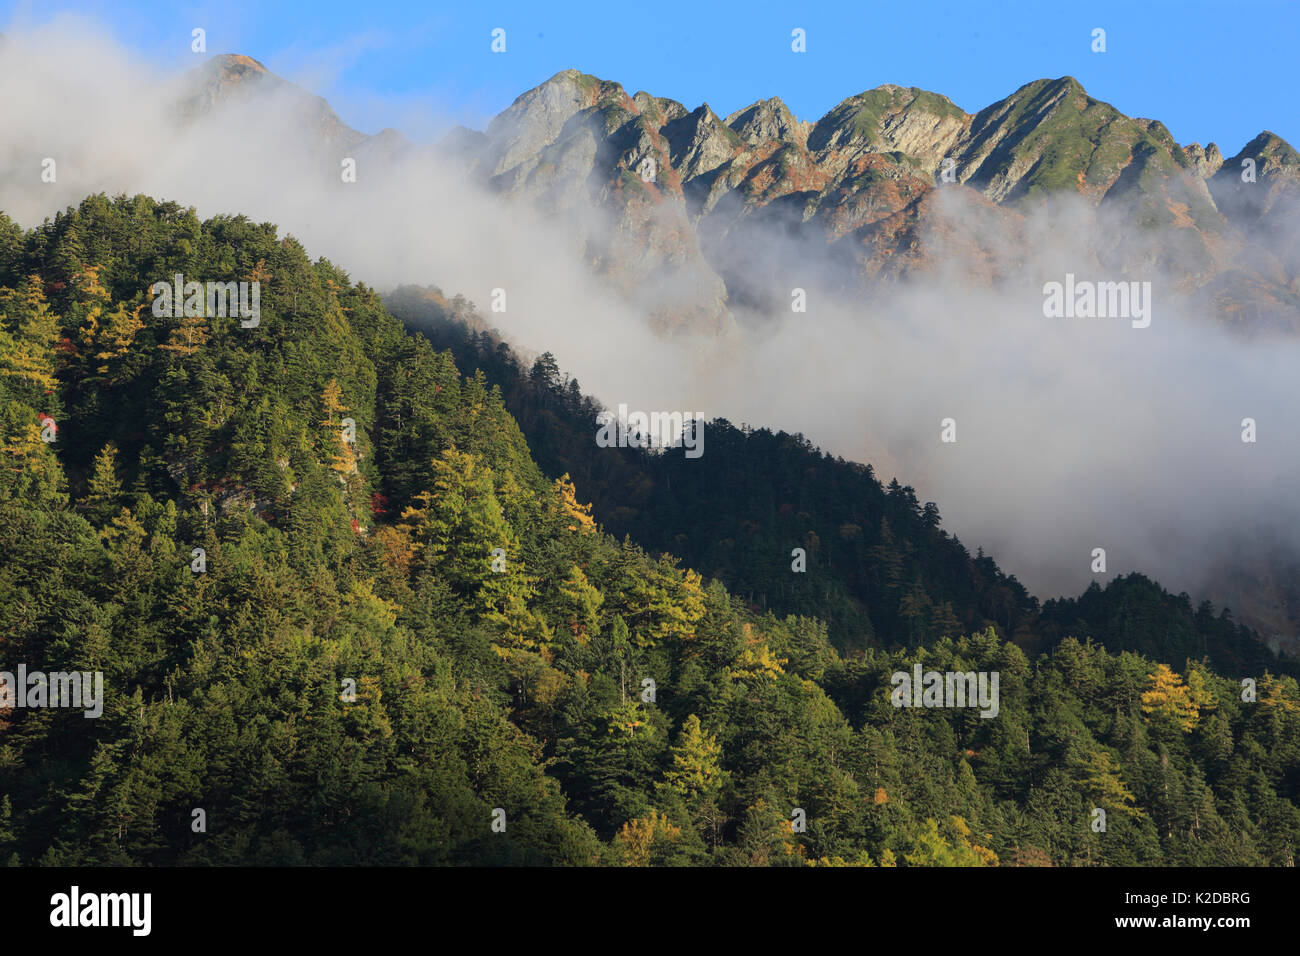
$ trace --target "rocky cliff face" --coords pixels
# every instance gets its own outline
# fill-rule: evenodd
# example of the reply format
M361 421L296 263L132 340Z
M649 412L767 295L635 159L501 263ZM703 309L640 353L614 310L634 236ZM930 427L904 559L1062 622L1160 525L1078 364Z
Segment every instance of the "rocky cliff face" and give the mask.
M687 212L682 180L709 171L730 157L741 140L705 106L689 113L680 103L640 93L630 97L622 87L575 71L565 71L523 95L492 121L481 140L459 133L453 138L471 176L491 189L561 220L592 268L606 276L620 291L642 303L656 327L666 332L682 328L720 332L730 327L725 285L705 260Z

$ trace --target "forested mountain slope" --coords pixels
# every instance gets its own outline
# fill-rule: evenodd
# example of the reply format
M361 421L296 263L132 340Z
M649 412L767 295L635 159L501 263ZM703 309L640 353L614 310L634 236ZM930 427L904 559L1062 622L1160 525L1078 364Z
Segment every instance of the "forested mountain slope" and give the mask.
M827 621L832 642L842 650L899 644L912 647L991 626L1033 655L1070 635L1089 636L1113 650L1133 650L1177 667L1187 658L1207 658L1222 674L1245 675L1264 669L1300 674L1296 660L1276 656L1251 629L1234 622L1230 611L1171 594L1140 573L1091 586L1079 599L1049 600L1044 607L982 551L974 555L943 529L937 504L919 502L912 487L878 480L870 465L837 459L818 450L805 437L716 421L706 425L706 454L693 459L676 450L663 454L640 448L598 447L592 438L601 406L561 373L549 352L527 367L463 298L448 299L437 290L403 286L387 298L392 313L454 354L463 370L479 369L500 389L539 463L549 474L569 474L592 500L595 517L610 531L651 550L675 554L707 576L719 579L757 609L817 616ZM806 552L807 572L791 573L792 549Z
M269 225L222 217L203 222L175 203L97 196L29 233L0 217L0 666L104 672L104 716L57 708L0 709L0 859L16 864L705 863L736 864L1293 863L1300 838L1300 693L1293 678L1257 673L1258 699L1244 701L1238 675L1220 676L1193 660L1170 670L1140 655L1071 640L1033 658L987 629L924 643L871 613L877 647L846 660L814 617L755 613L717 582L602 533L581 503L590 492L540 470L499 391L404 329L373 292ZM996 718L970 709L891 707L891 675L919 663L928 669L998 672L1001 690ZM188 282L260 282L258 321L203 315L156 316L150 287L180 274ZM1096 831L1094 809L1107 809L1107 830Z

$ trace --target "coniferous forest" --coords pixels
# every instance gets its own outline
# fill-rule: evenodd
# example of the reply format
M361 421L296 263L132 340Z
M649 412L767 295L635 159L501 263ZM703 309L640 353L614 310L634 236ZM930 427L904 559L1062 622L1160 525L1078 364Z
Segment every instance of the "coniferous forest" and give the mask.
M851 866L1294 865L1300 840L1300 697L1295 660L1279 657L1231 615L1136 574L1042 605L988 555L970 553L911 488L822 453L802 437L713 421L704 457L592 446L590 422L598 407L548 354L529 364L440 295L407 291L387 301L270 224L223 216L200 222L192 209L156 198L95 195L29 232L0 215L0 671L33 661L51 671L103 672L103 716L56 708L0 709L0 861L13 865L730 865ZM155 313L152 286L177 274L215 282L260 281L260 322ZM1000 674L997 719L970 708L895 707L891 674L924 670ZM806 550L807 574L790 574L792 548Z

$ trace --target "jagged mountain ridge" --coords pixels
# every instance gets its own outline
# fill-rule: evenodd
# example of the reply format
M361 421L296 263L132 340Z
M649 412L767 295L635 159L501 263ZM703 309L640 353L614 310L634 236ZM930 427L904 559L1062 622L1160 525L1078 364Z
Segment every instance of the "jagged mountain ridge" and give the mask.
M680 246L683 262L694 258L693 240L733 297L762 304L764 291L752 292L774 234L826 242L830 259L857 276L902 276L931 264L926 231L941 215L935 207L943 169L968 190L963 198L978 216L997 224L994 241L1023 244L1023 208L1050 194L1070 191L1095 206L1114 209L1146 227L1178 230L1178 249L1160 263L1185 276L1184 291L1203 289L1218 313L1234 320L1266 314L1270 324L1300 330L1294 257L1281 242L1253 243L1245 233L1276 239L1299 191L1297 155L1283 140L1266 131L1225 162L1216 144L1181 147L1159 121L1132 118L1091 97L1073 77L1034 81L976 114L966 113L945 97L924 90L887 85L848 98L815 123L800 123L779 99L762 100L721 120L706 104L689 113L683 105L567 70L519 98L491 124L470 167L495 188L526 200L566 195L610 207L623 228L638 225L638 201L580 185L616 181L673 211L656 218L660 234L680 233L680 222L690 223L695 235ZM1132 268L1153 256L1141 234L1118 248L1116 266ZM979 248L991 242L980 228L955 240L973 261L984 261ZM1245 160L1256 162L1257 183L1242 183L1241 172ZM653 181L633 175L653 161Z
M774 279L788 242L813 243L825 286L853 295L877 279L899 279L931 267L938 257L960 256L977 282L1005 279L1029 251L1024 216L1047 196L1067 193L1134 226L1095 264L1123 274L1159 267L1221 320L1250 331L1300 332L1300 260L1285 230L1300 205L1300 154L1266 130L1226 161L1216 144L1180 146L1160 121L1130 117L1091 96L1074 77L1035 80L973 115L933 91L889 85L850 96L815 122L799 121L779 98L762 99L725 117L642 91L630 95L620 84L566 69L519 97L481 132L459 127L428 152L430 162L455 162L470 178L571 227L587 264L644 305L659 330L725 331L740 312L765 310L790 291ZM303 117L325 146L389 156L423 150L389 129L369 138L343 124L324 101L288 84L248 57L222 56L196 71L200 91L188 108L209 106L250 90L291 88L301 95ZM1247 162L1254 162L1255 182L1242 181ZM955 208L940 203L943 196L960 196ZM592 207L607 215L593 222Z

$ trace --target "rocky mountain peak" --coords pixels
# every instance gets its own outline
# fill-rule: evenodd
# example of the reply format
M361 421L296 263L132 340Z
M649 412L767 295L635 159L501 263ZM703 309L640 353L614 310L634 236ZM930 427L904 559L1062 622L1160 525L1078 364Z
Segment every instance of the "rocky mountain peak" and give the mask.
M1208 186L1220 211L1227 219L1243 229L1257 230L1269 237L1269 243L1291 269L1300 269L1300 252L1294 241L1295 222L1300 219L1300 154L1285 140L1266 130L1255 137L1236 155L1224 161L1221 167L1208 181Z
M799 122L780 98L773 97L752 104L726 117L725 123L747 143L754 146L773 141L805 145L811 124Z
M1203 148L1199 143L1193 143L1183 148L1185 153L1191 161L1194 169L1202 179L1208 179L1216 173L1223 165L1224 159L1219 149L1215 143L1211 142L1208 146Z
M318 144L330 148L349 147L366 141L367 137L343 122L325 100L269 71L262 63L249 56L237 54L221 54L213 57L189 73L185 79L178 111L182 117L193 118L229 106L252 110L263 107L268 96L281 98L287 115L299 131Z
M680 174L684 182L717 168L730 159L742 144L741 138L713 112L706 103L692 112L664 126L662 131L670 146L670 158L672 165Z
M672 121L687 115L689 111L679 102L666 98L656 97L644 91L639 91L632 98L634 103L643 116L656 127L661 127Z
M1300 168L1300 154L1287 142L1272 132L1265 130L1252 139L1230 162L1239 166L1241 159L1248 157L1255 159L1260 172L1272 172L1285 168Z
M606 84L595 77L570 69L558 72L542 84L522 94L505 110L493 119L487 128L487 136L494 145L494 161L490 166L492 174L496 175L514 167L552 143L558 138L566 123L576 114L595 105L605 91Z
M576 244L592 265L626 287L644 290L647 309L662 326L726 329L730 304L771 302L775 291L752 287L775 235L827 244L828 257L859 278L903 274L937 260L935 225L954 202L993 232L1015 234L1026 208L1064 192L1116 211L1146 228L1175 228L1188 284L1209 287L1240 266L1247 242L1260 262L1259 275L1231 283L1242 314L1268 314L1272 324L1300 329L1292 288L1300 257L1289 238L1300 215L1300 153L1267 130L1226 161L1216 144L1180 146L1160 120L1128 116L1089 94L1074 76L1036 79L972 115L946 97L917 87L885 84L845 99L814 123L800 122L780 98L761 99L721 119L706 103L693 108L568 68L520 95L480 133L459 128L435 148L437 153L507 198L573 224ZM287 91L301 101L301 119L334 142L363 139L380 159L411 147L390 130L368 139L343 125L324 102L276 76L251 57L221 56L194 72L196 108L207 108L255 90ZM948 245L990 263L979 232L949 232ZM1160 261L1161 251L1142 248L1141 229L1133 237L1132 261ZM687 298L659 295L660 290L687 290ZM1242 180L1246 165L1254 166L1255 180Z
M937 166L946 150L968 128L970 117L946 97L914 87L903 87L887 84L844 100L818 121L808 136L807 145L813 151L849 148L879 152L898 151L917 158L926 166Z
M245 77L251 75L269 76L278 79L259 61L244 54L222 54L213 57L201 68L229 77Z

